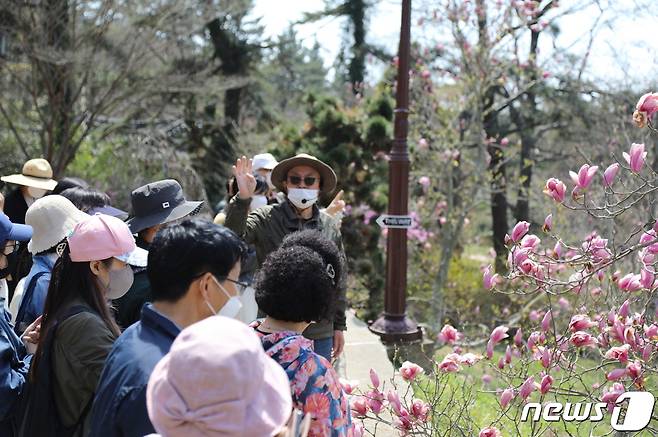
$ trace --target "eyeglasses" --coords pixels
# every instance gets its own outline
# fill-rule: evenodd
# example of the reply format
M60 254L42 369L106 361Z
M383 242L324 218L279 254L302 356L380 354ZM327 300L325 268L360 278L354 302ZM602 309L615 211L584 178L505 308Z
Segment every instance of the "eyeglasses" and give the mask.
M316 180L318 180L318 178L314 177L305 177L303 178L299 176L290 175L292 176L288 176L288 180L290 184L296 185L300 185L303 179L303 181L305 186L311 186L315 184Z
M227 277L223 277L222 280L228 281L234 284L239 295L243 295L245 291L249 286L250 285L242 282L236 281L235 281Z
M19 243L15 241L14 242L6 244L3 249L3 254L6 255L10 255L16 251L17 251L19 247Z

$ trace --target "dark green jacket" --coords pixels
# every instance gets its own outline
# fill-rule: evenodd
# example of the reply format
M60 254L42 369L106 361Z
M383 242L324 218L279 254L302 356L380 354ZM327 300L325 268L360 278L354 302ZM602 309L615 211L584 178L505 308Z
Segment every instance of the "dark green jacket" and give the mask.
M256 250L258 267L260 267L269 253L277 249L287 234L306 229L318 229L328 238L335 242L344 255L340 231L337 225L329 215L319 211L318 206L313 206L313 217L307 220L298 217L292 206L288 202L261 207L249 213L250 199L242 199L237 195L230 200L226 208L226 215L225 226L237 233L249 244L253 245ZM333 330L346 330L346 323L345 312L346 306L345 287L343 283L337 299L335 316L333 321L321 321L308 327L304 335L311 339L320 339L333 336Z

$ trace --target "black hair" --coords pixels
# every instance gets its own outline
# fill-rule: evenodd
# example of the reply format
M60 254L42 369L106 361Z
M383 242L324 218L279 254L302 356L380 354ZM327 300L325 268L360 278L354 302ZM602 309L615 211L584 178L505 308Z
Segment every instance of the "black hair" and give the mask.
M333 274L320 254L306 246L294 245L280 248L268 255L256 277L255 286L256 293L255 298L260 310L269 316L275 319L288 322L309 322L330 319L334 309L335 296L338 291L335 280L335 271Z
M218 279L225 278L238 262L244 260L247 253L247 246L234 232L226 228L198 218L194 218L178 223L168 225L159 230L149 248L147 272L151 287L153 299L162 301L175 302L185 295L191 283L205 273L209 272L215 275Z
M52 194L61 194L65 190L74 187L89 188L89 184L84 180L80 178L72 177L66 177L59 180L57 184L51 193Z
M292 233L285 237L280 247L301 246L307 247L316 252L322 257L325 264L330 264L335 272L334 284L340 289L344 287L346 279L346 261L343 253L334 242L324 236L320 231L313 229L309 229Z
M80 187L71 187L61 192L60 195L61 195L69 200L80 210L86 213L95 208L99 208L110 204L110 199L108 195L99 191L92 189Z
M40 359L43 353L43 344L51 328L64 309L68 308L70 303L77 299L81 300L95 312L104 322L113 334L118 337L120 334L120 330L113 317L98 280L91 270L89 262L73 262L70 257L70 252L67 244L53 268L45 302L38 346L30 368L31 379L35 377ZM101 261L108 269L112 263L112 258Z

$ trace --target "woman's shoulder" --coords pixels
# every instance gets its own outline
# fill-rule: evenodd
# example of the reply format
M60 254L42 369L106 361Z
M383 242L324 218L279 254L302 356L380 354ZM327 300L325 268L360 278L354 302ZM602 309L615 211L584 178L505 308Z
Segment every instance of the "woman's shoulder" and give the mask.
M83 304L71 304L59 314L65 314L75 310L75 313L67 317L58 324L56 335L57 341L63 341L70 340L75 343L88 341L94 342L100 338L114 338L112 332L100 316L94 310Z

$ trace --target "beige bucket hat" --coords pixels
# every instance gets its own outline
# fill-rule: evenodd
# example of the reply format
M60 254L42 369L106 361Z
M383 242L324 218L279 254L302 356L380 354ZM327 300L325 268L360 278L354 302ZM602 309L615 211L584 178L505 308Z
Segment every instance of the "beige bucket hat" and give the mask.
M27 161L24 165L21 174L15 174L1 177L0 180L8 183L42 189L50 191L54 189L58 182L52 179L53 173L51 166L47 160L40 158L35 158Z
M332 168L314 156L302 153L290 158L284 160L278 163L273 169L271 178L272 182L279 191L284 191L283 182L286 180L289 170L297 166L306 166L314 168L320 174L321 182L320 192L324 194L330 194L335 190L337 183L337 177Z

